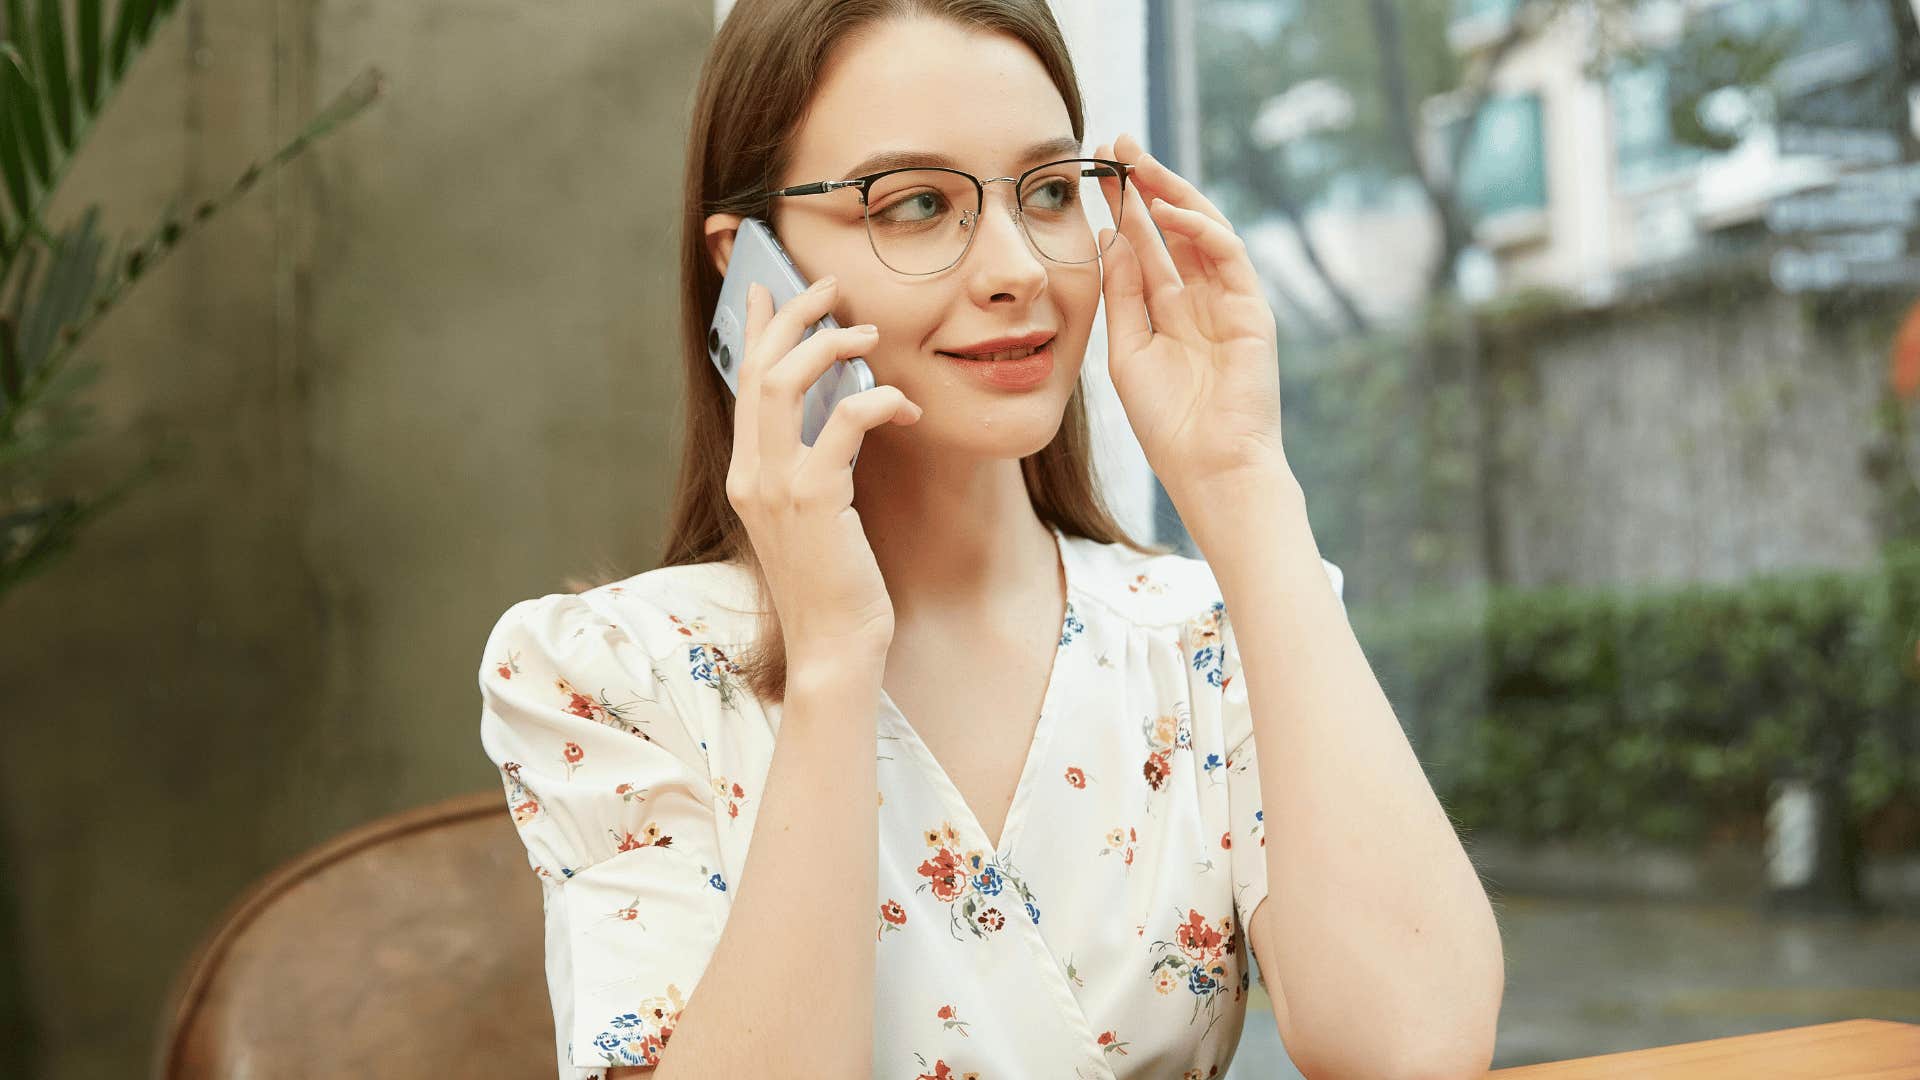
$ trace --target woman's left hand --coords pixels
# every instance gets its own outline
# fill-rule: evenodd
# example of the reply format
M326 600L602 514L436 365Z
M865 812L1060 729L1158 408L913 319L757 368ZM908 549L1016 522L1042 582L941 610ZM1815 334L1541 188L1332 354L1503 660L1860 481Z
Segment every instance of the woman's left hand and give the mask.
M1094 155L1132 164L1120 232L1102 257L1111 379L1150 465L1172 495L1252 469L1283 469L1276 323L1242 241L1221 212L1190 183L1149 156L1134 138L1124 135ZM1115 209L1118 180L1102 180L1110 210ZM1103 244L1113 229L1100 230Z

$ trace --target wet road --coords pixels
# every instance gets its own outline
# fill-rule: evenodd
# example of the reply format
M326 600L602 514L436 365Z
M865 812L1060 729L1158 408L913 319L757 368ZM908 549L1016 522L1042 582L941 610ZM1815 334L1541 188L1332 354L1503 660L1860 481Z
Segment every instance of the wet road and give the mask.
M1496 902L1508 969L1494 1066L1505 1067L1856 1018L1873 1018L1920 1023L1920 916L1891 914L1858 919L1768 914L1753 904L1687 904L1638 900L1575 900L1508 896ZM1300 1075L1285 1056L1268 1000L1256 984L1243 1038L1227 1080L1296 1080Z

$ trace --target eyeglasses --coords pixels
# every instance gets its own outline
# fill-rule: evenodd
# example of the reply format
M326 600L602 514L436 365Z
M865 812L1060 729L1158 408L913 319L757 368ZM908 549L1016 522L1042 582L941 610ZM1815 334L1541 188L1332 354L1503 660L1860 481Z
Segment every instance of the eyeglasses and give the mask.
M1015 184L1016 204L1011 213L1035 249L1046 258L1064 264L1088 263L1100 257L1120 230L1120 214L1111 212L1102 184L1117 182L1117 203L1124 211L1127 179L1134 165L1114 160L1078 158L1051 162L1028 170L1017 177L982 179L964 171L938 167L913 167L887 170L849 179L824 181L767 192L768 197L823 194L844 188L858 188L870 245L882 263L898 273L919 276L942 272L958 263L969 250L983 208L986 184L1005 182ZM1097 241L1100 228L1113 228L1104 246Z

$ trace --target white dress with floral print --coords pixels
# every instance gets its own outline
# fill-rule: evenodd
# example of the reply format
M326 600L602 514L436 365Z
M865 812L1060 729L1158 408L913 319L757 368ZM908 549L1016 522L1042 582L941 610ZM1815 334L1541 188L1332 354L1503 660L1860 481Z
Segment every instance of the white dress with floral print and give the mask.
M887 1080L1215 1077L1227 1070L1242 1028L1249 977L1244 926L1268 890L1257 757L1233 632L1209 566L1177 554L1150 556L1054 530L1069 600L1039 718L997 852L941 767L884 691L875 719L879 801L875 1076ZM741 878L782 711L749 695L730 657L754 638L753 584L740 566L708 563L660 568L579 594L559 593L515 603L496 623L483 653L481 743L502 774L506 800L544 894L547 967L561 1080L599 1078L611 1064L656 1064L717 943ZM1323 563L1338 595L1343 574Z

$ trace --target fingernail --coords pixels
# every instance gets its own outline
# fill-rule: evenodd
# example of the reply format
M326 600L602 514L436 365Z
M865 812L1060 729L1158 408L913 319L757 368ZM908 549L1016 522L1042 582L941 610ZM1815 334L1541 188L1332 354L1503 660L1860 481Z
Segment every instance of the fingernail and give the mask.
M859 324L851 328L855 330L870 333L877 333L877 326L873 324Z
M823 290L835 283L837 279L834 275L829 274L815 281L810 287L810 291L816 291Z

